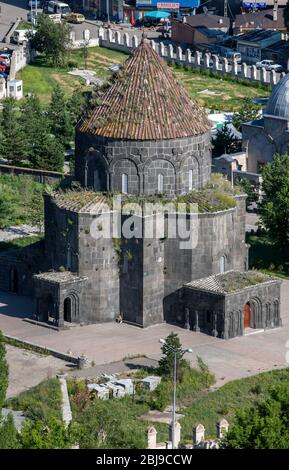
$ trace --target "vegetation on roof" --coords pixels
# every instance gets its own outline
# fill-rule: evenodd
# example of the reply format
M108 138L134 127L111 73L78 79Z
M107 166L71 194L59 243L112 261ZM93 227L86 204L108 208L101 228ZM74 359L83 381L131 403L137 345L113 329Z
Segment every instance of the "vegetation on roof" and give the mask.
M186 204L186 211L189 213L195 212L204 213L212 213L220 211L227 210L236 206L235 196L242 193L239 187L232 187L230 183L220 174L213 174L210 181L200 190L196 190L173 199L168 198L165 194L145 195L127 195L123 194L121 200L123 206L126 204L135 204L137 213L137 207L143 207L146 203L163 205L174 204L176 211L183 211L183 206L177 206L180 204ZM113 197L121 193L101 192L97 192L77 186L72 186L68 188L60 189L52 194L54 200L58 206L74 211L78 211L82 209L87 205L94 203L99 205L105 204L112 208L113 206Z
M248 287L270 280L270 277L261 272L255 271L241 272L237 272L233 271L225 274L221 276L218 276L218 282L220 285L221 289L228 293L232 292Z
M53 199L57 204L59 206L74 211L82 210L85 206L94 202L104 203L108 203L109 198L102 193L98 193L92 190L81 188L77 189L73 189L59 190L53 193L52 194Z

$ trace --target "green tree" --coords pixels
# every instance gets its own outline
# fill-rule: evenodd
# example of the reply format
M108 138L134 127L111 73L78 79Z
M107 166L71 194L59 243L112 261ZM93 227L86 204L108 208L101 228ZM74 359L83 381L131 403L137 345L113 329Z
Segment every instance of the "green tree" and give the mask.
M180 340L177 334L172 331L165 340L165 342L161 348L163 355L159 362L159 370L162 375L173 377L174 359L175 355L174 352L176 352L177 377L177 380L181 381L183 371L188 365L187 361L183 358L184 354Z
M35 151L37 147L42 140L43 139L43 135L48 133L49 131L48 119L41 105L38 96L32 95L25 99L24 104L21 111L21 117L23 130L27 141L27 158L32 162L36 159Z
M33 167L36 168L53 171L63 172L64 158L64 148L62 144L52 135L48 134L44 134L42 140L37 142L35 146L35 155L32 161Z
M66 429L63 423L59 420L53 417L46 422L39 420L31 421L33 420L26 420L21 431L21 444L24 449L57 449L70 448L71 446L76 444L78 437L77 427L72 424Z
M0 330L0 409L2 408L6 395L6 393L8 385L8 365L5 358L6 352L4 343L4 339L2 334Z
M247 194L246 205L247 208L253 203L258 201L259 197L258 191L260 187L253 182L245 178L241 179L239 184L243 191Z
M61 144L67 147L73 139L74 131L70 115L67 108L67 105L64 94L58 84L54 89L52 93L51 101L48 113L48 117L50 122L51 130L52 134L58 139Z
M67 103L67 109L69 113L72 125L74 127L82 116L84 115L87 109L91 93L84 93L82 90L79 89L75 90L70 98Z
M235 137L232 131L231 131L228 126L226 122L222 127L218 129L216 137L212 140L213 150L213 157L217 157L225 153L234 153L241 150L241 141Z
M267 398L261 401L254 407L243 410L237 410L234 424L230 427L222 446L226 448L242 449L289 449L289 402L288 387L285 385L279 385L271 389Z
M145 440L144 429L139 423L136 413L136 408L129 406L131 403L131 397L127 397L120 400L109 400L109 407L107 402L100 400L95 400L85 409L79 415L80 435L79 440L80 448L90 449L94 448L115 449L123 448L132 449L138 449L145 448ZM141 407L143 413L145 408Z
M0 121L0 133L1 137L0 146L0 153L1 157L6 158L11 164L18 164L26 157L27 141L21 123L19 110L16 106L16 101L11 98L6 98L3 103L3 108Z
M60 67L66 64L67 60L69 40L70 27L66 22L58 23L53 22L48 15L42 14L38 16L38 27L36 33L32 36L30 34L30 44L33 49L43 54L48 63L56 67Z
M236 129L240 131L243 123L248 122L254 120L258 118L260 112L260 108L258 105L254 104L252 100L249 98L244 98L243 101L240 111L236 112L233 117L233 125L234 125Z
M263 197L259 207L260 211L261 221L267 231L273 243L274 243L285 249L287 247L289 239L289 155L278 155L277 153L274 157L272 162L267 164L263 169L262 173L263 179L262 187L263 193Z
M17 449L21 447L18 433L15 427L12 415L10 413L7 418L8 419L2 420L0 420L0 449Z
M28 211L28 215L31 225L35 226L38 228L38 232L40 233L42 229L44 216L44 206L43 191L37 188L32 195Z

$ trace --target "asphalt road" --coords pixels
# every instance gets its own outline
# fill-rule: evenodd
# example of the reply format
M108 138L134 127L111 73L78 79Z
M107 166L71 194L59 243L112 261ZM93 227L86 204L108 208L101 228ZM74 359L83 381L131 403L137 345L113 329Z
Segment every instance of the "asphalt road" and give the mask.
M17 18L21 18L26 19L27 11L27 0L7 0L4 2L0 2L1 9L0 18L0 41L2 41L5 35L8 31L11 25L15 20Z

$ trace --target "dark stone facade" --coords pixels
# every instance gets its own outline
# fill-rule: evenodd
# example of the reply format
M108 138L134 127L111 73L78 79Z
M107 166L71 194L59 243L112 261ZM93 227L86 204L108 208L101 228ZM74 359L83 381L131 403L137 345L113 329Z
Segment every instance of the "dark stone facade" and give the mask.
M122 175L127 175L127 192L131 194L144 194L151 195L159 192L158 175L163 175L163 193L170 197L189 192L193 189L200 189L210 179L211 169L210 134L206 133L198 136L186 138L156 141L125 141L103 138L77 132L76 141L76 179L81 182L82 186L91 188L100 191L122 192Z
M191 288L190 285L184 287L181 298L183 306L180 317L179 323L190 329L226 339L244 335L245 330L244 319L244 308L247 303L250 308L250 327L257 329L264 329L282 326L282 322L280 316L280 286L282 281L278 280L272 280L231 293L221 294L209 292L204 290Z

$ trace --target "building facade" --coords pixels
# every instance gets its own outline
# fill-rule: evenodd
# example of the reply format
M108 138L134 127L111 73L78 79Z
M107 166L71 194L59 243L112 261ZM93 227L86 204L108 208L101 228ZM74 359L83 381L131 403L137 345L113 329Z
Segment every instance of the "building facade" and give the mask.
M289 76L285 75L273 89L266 108L264 109L262 118L242 125L243 145L247 153L247 158L248 164L247 168L249 172L259 173L263 166L272 161L273 157L276 153L283 154L288 153L289 135L288 136L289 122Z
M59 327L72 323L84 324L113 321L120 315L127 323L145 327L165 321L191 328L196 327L187 310L196 310L188 292L188 284L203 278L232 271L242 273L248 268L248 248L245 242L245 196L233 194L230 184L222 183L223 189L216 189L216 180L211 180L210 124L204 111L191 100L166 64L153 49L146 38L127 60L110 87L102 96L100 102L79 122L76 132L76 161L75 174L77 182L68 189L63 188L45 196L45 240L26 249L0 255L0 289L33 296L35 301L34 319L41 322L50 322ZM238 285L240 318L244 326L228 335L225 325L226 309L218 310L219 320L216 334L207 328L204 332L225 338L244 333L247 326L241 303L247 304L251 297L242 293ZM254 299L258 297L261 303L261 313L270 294L264 287L268 279L248 276L249 286L254 286ZM277 299L280 286L276 284L273 297ZM214 316L215 308L212 303L208 307ZM280 311L276 303L276 318ZM251 326L257 328L259 324L253 322Z

